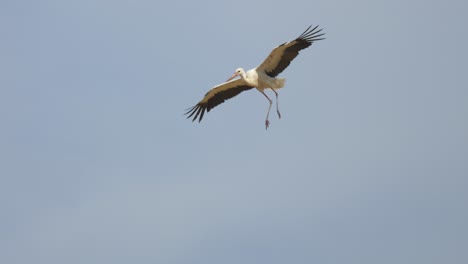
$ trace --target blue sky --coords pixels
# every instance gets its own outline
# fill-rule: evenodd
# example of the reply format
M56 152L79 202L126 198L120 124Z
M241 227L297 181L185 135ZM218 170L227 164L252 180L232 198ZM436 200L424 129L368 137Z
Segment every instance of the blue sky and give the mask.
M47 1L0 1L0 10L0 208L0 262L5 263L395 263L468 263L468 226L468 104L466 12L468 5L463 1L202 1L161 3L156 1ZM184 119L184 110L198 102L209 89L227 79L237 67L252 68L258 65L274 47L299 35L310 24L323 26L328 38L303 51L281 76L287 78L286 88L280 90L281 121L272 111L270 130L263 129L267 103L261 94L251 89L208 113L200 124Z

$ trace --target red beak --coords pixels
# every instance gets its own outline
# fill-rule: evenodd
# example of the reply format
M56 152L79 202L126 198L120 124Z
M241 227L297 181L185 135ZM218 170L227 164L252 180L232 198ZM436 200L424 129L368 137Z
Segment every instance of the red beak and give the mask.
M239 75L236 73L235 73L225 81L227 82L231 80L237 76Z

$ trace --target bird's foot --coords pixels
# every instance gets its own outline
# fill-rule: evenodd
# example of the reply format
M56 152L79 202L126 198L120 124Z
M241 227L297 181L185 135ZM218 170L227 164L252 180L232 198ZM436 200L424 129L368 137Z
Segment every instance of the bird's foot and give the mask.
M281 115L278 109L277 112L279 119L281 119Z
M268 128L270 124L269 120L265 120L265 129L269 129Z

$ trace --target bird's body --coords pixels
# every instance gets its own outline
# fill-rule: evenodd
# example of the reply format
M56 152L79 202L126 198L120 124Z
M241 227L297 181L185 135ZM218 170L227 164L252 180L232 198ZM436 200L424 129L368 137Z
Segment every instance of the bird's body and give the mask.
M275 91L285 86L285 79L275 77L285 69L298 54L300 50L307 48L315 41L323 39L319 38L323 34L318 34L322 29L315 31L317 27L310 30L310 26L304 33L294 40L280 45L274 49L264 61L264 62L257 67L246 72L243 68L238 68L230 78L224 83L216 86L206 93L205 97L196 105L188 110L185 114L189 114L187 118L194 116L192 121L196 121L197 117L200 123L206 110L208 112L213 108L220 104L244 91L255 88L267 98L269 102L269 106L265 123L267 129L269 125L268 119L272 101L264 92L265 89L271 89L276 95L276 104L278 116L281 117L278 107L278 93ZM231 80L238 76L241 78L233 80Z
M262 91L269 88L274 90L284 87L285 82L285 78L277 78L268 76L265 72L256 68L249 70L246 73L243 68L236 69L240 72L239 75L245 82L248 85L257 88L257 90Z

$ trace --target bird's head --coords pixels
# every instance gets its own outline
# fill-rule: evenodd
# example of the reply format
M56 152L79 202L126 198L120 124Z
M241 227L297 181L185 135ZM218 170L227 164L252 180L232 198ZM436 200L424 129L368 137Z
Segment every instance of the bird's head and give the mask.
M245 76L245 72L243 68L237 68L234 73L226 82L231 80L237 76L241 76L241 77Z

